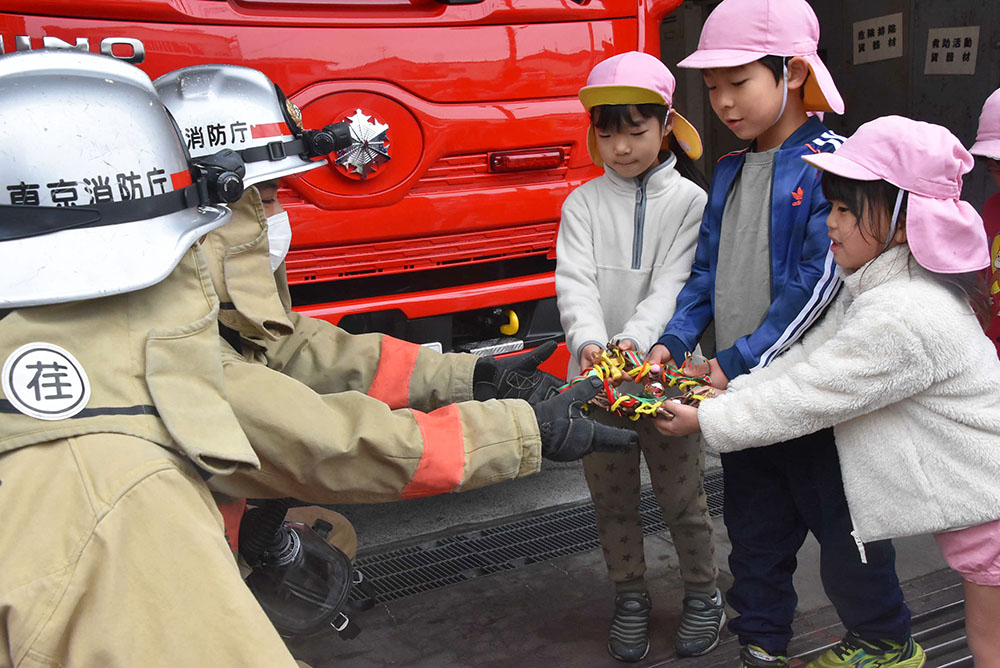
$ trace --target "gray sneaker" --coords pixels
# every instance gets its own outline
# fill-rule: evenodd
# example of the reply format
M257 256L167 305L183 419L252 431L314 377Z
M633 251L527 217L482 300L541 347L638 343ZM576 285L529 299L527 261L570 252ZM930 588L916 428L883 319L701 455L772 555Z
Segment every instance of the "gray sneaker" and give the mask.
M625 592L617 595L615 602L615 611L610 630L608 648L610 653L615 659L625 662L638 662L647 656L650 647L648 631L648 625L652 609L651 601L646 593Z
M691 657L706 654L717 646L721 630L726 622L723 594L717 589L714 595L696 594L687 594L683 600L683 610L679 627L675 637L675 652L680 657Z

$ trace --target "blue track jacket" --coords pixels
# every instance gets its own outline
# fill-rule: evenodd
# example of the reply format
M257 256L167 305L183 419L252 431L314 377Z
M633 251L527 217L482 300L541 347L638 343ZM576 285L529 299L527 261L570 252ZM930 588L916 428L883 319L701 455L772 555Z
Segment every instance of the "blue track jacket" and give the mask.
M825 221L831 206L822 194L819 171L801 159L804 154L835 151L845 139L830 131L815 117L811 117L786 140L775 155L772 185L770 232L771 252L771 304L761 325L751 333L737 340L732 347L717 351L716 356L723 371L730 379L766 365L798 339L823 312L838 291L841 280L831 252ZM678 295L675 312L658 342L666 346L675 360L683 360L686 352L692 351L714 316L715 284L722 217L728 194L744 163L745 150L722 156L716 167L700 229L696 255L690 277Z

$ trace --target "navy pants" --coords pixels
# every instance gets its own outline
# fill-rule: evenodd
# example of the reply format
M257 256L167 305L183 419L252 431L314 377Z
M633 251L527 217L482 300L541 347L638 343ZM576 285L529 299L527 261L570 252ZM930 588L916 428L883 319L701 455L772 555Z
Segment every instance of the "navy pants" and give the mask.
M863 564L854 539L832 429L826 429L788 442L721 455L724 472L724 518L732 545L729 563L734 582L727 595L729 604L740 614L728 625L744 644L754 643L772 654L786 654L797 600L792 579L797 563L796 554L810 530L821 545L821 581L844 626L866 639L904 640L910 636L910 612L905 604L895 570L895 553L890 540L865 543L867 564Z

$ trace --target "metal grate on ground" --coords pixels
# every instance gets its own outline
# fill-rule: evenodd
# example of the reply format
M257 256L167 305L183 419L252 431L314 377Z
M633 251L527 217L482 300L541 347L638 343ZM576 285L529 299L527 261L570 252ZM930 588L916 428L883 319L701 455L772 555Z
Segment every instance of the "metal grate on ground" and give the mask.
M588 502L486 528L443 537L430 542L359 557L355 564L375 589L377 602L384 602L462 582L473 578L586 551L599 547L593 504ZM657 533L666 528L652 489L645 488L640 492L640 509L645 535ZM704 482L710 514L717 517L722 511L722 469L707 471Z

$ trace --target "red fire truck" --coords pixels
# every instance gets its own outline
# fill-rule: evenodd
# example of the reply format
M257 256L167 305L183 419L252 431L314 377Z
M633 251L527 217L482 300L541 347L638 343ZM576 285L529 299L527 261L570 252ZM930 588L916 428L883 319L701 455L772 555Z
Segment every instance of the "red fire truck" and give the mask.
M294 243L286 262L296 309L354 332L379 331L443 349L498 354L562 338L554 296L554 250L561 203L571 190L597 174L584 145L586 118L575 95L593 64L616 53L637 48L659 56L661 20L682 0L370 0L352 3L322 0L7 0L0 15L0 52L42 48L72 48L104 53L138 65L154 78L177 68L203 63L236 63L262 70L297 103L309 128L349 118L356 144L326 166L289 182L280 195L294 225ZM564 373L566 353L563 346L546 368Z

